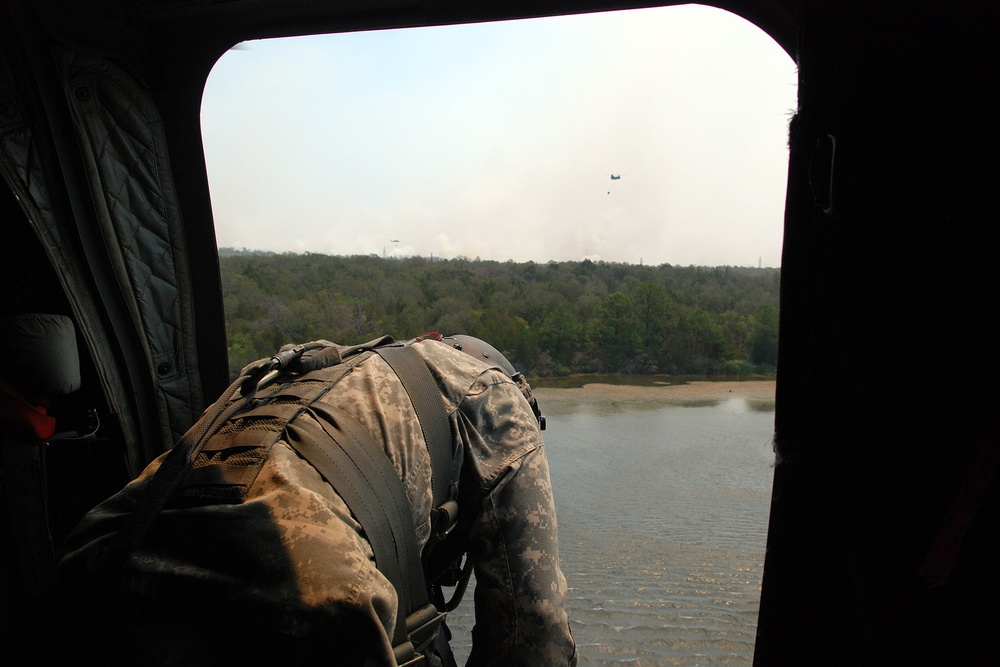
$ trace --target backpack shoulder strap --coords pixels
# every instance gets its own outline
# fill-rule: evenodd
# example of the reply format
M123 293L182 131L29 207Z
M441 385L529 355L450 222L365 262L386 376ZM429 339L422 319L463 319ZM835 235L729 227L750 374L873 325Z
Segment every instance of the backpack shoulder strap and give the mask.
M432 483L434 507L439 507L454 496L457 475L454 469L454 455L450 424L441 400L441 392L424 360L410 344L381 346L375 350L389 365L400 380L416 412L431 460Z
M397 620L392 641L398 664L405 665L431 640L443 616L428 600L422 565L415 537L411 506L402 483L382 449L362 425L344 411L329 403L312 403L308 411L316 420L295 419L286 426L287 442L317 470L345 502L364 529L374 552L376 565L397 591Z

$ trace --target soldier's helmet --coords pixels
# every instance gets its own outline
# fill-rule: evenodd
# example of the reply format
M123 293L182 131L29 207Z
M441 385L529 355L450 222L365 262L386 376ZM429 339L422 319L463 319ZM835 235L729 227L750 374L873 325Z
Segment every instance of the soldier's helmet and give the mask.
M487 342L475 337L463 334L444 335L440 340L462 351L491 365L497 366L506 372L513 379L520 374L503 354Z

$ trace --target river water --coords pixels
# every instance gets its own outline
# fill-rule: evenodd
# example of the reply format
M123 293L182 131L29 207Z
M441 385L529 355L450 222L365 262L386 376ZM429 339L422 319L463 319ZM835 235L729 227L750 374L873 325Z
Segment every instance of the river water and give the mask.
M558 515L560 554L569 587L567 608L583 665L681 665L691 667L714 665L750 665L752 660L772 476L773 405L730 398L685 405L651 403L558 401L542 406L549 421L544 436L549 458ZM472 590L458 610L450 616L455 651L461 665L470 649Z

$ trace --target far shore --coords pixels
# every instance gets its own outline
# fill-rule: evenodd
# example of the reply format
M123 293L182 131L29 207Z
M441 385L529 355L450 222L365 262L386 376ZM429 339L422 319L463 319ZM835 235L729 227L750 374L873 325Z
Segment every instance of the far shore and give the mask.
M773 403L775 398L775 380L718 380L697 380L679 384L668 384L648 386L623 385L594 382L575 388L558 388L538 387L533 390L536 397L548 405L562 401L589 402L661 402L665 404L689 404L721 401L733 398L741 398L751 402L763 404Z

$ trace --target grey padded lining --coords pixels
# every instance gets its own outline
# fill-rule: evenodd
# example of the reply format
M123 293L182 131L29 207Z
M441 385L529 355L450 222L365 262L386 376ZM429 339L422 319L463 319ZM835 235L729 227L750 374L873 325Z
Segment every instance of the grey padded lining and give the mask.
M201 405L189 277L180 213L172 179L163 128L155 106L136 83L116 65L100 58L66 52L63 57L66 92L84 147L84 157L101 225L121 283L130 291L129 305L136 325L144 334L151 376L157 388L162 423L169 426L168 444L175 442L193 422Z

